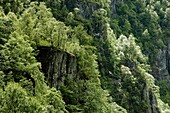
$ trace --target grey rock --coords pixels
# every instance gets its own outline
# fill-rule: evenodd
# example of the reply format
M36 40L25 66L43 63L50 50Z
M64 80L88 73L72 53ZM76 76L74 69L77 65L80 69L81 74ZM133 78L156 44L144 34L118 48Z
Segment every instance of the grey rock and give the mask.
M156 80L160 81L165 80L163 81L167 81L168 84L167 84L170 88L170 43L168 46L162 49L159 49L157 53L153 59L153 61L151 65L152 69L152 74L156 79Z
M69 53L58 50L54 48L46 47L41 47L40 49L39 47L40 54L39 52L38 58L37 58L40 63L41 61L42 66L42 70L44 73L47 81L50 87L60 88L59 87L65 82L66 78L69 79L73 80L77 78L76 74L77 72L77 60L75 56Z

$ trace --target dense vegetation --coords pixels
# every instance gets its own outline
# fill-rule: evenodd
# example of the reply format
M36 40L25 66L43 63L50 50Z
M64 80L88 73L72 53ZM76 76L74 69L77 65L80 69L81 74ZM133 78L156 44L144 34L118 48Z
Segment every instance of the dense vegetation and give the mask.
M170 42L169 38L170 34L170 2L167 0L125 0L63 0L0 0L0 101L0 112L5 113L94 113L170 113L170 89L164 81L157 81L157 85L155 85L155 78L151 75L154 63L154 58L159 49L165 48ZM41 47L51 48L75 57L77 65L76 66L77 71L76 78L72 79L71 75L63 73L64 79L56 82L61 82L59 86L49 85L47 78L44 72L42 63L37 58L40 52Z

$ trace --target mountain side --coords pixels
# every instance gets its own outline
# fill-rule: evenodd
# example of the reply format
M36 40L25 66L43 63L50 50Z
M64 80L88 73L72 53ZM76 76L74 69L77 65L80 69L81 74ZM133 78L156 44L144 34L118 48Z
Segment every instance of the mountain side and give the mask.
M0 112L31 112L40 113L44 112L61 113L135 113L169 113L170 109L168 105L170 96L169 77L169 12L170 2L166 0L162 1L154 0L150 1L140 0L131 1L115 0L24 0L10 1L2 0L0 2L0 53L0 76L1 78L0 93L1 100L0 105Z

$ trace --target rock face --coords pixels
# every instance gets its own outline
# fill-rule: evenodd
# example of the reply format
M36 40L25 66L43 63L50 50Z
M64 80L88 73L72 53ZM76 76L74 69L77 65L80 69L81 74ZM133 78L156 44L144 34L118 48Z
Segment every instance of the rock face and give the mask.
M100 8L100 6L98 4L94 3L83 2L79 2L78 4L78 2L75 4L75 8L76 7L80 9L80 13L83 17L90 18L91 18L92 15L95 10Z
M144 97L145 100L146 98L146 101L148 104L149 105L145 112L146 113L160 113L159 108L156 106L158 106L156 98L154 94L150 91L149 90L147 86L148 85L146 85L143 91Z
M166 81L167 81L169 88L170 86L170 43L166 48L162 49L159 49L156 55L155 56L155 57L152 64L152 71L153 69L152 73L155 78L159 81L165 80Z
M50 87L53 87L58 88L63 84L64 84L66 78L68 78L72 80L78 78L76 77L77 69L77 60L75 56L65 52L58 50L54 48L44 47L40 47L39 50L39 54L37 58L40 63L41 61L42 67L42 71L44 72L46 79L47 80Z
M112 0L111 3L111 15L113 18L116 14L116 4L117 0Z
M93 12L98 9L102 7L99 5L99 4L91 2L86 2L88 1L84 2L83 0L82 1L78 0L69 0L65 1L67 3L65 3L67 7L70 11L73 11L74 8L79 8L80 10L80 15L83 17L88 18L88 19L92 17Z

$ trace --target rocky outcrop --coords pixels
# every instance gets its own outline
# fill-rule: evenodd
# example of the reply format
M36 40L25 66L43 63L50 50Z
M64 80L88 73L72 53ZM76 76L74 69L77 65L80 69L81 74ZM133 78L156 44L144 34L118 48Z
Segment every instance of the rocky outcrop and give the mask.
M146 108L145 113L160 113L157 102L157 100L153 92L149 91L148 87L146 86L148 85L146 85L143 91L144 97L144 98L146 101L148 105L147 110Z
M111 15L113 18L116 14L116 1L118 0L112 0L111 3Z
M150 104L151 106L150 107L152 112L150 113L160 113L158 106L158 105L156 97L153 92L150 91L149 94ZM147 111L146 113L148 113Z
M83 17L90 19L91 18L94 11L102 7L98 4L94 2L87 2L86 0L86 2L82 0L81 1L79 0L69 0L65 1L67 3L65 3L67 7L70 11L73 11L74 8L78 8L80 11L80 15Z
M54 87L59 88L65 82L66 78L69 79L74 80L78 77L76 77L77 69L77 60L75 56L69 53L58 50L54 48L46 47L40 47L39 50L39 54L37 58L40 63L41 61L42 66L42 70L45 75L46 79L47 80L50 87Z
M153 60L152 65L152 73L155 78L159 81L165 80L166 81L167 81L169 88L170 86L170 43L168 46L163 49L159 49Z
M99 7L99 5L95 3L82 2L78 2L75 4L75 8L76 7L80 9L80 13L83 17L90 18L92 17L93 12L101 7L100 5Z
M80 14L81 16L86 18L89 19L91 18L95 10L97 10L101 8L102 8L102 7L107 9L105 5L105 7L102 6L102 4L98 4L101 2L95 3L97 2L91 2L80 0L69 0L65 1L65 3L67 7L70 11L73 11L74 8L78 8L80 10ZM121 3L124 1L122 0L110 0L110 12L112 17L114 17L116 14L116 3Z

